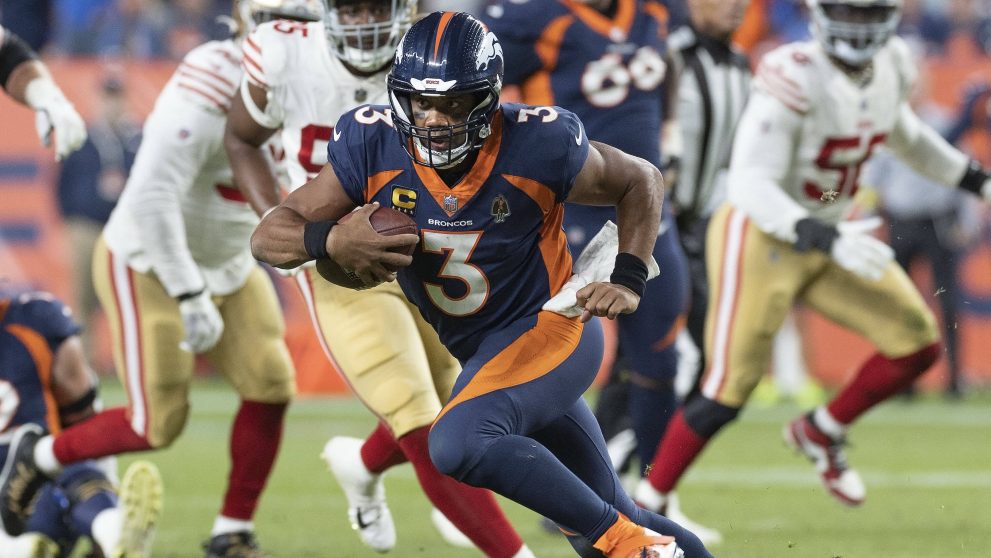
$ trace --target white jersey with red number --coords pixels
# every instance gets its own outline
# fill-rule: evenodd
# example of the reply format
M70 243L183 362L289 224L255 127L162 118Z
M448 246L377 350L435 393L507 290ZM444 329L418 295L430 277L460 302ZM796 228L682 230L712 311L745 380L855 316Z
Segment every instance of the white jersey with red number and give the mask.
M316 175L327 162L327 145L333 135L333 128L342 114L360 104L388 104L385 79L386 70L367 77L355 76L330 52L323 24L319 22L294 22L282 20L259 25L244 43L244 80L267 90L267 105L263 115L257 113L253 115L260 125L273 129L282 128L282 142L285 150L291 190L297 188Z
M229 294L242 286L256 263L250 253L249 238L259 219L233 183L233 177L223 143L227 112L241 80L241 47L233 40L208 42L194 49L186 56L160 94L144 126L142 142L123 193L104 230L109 249L117 257L126 259L129 266L140 272L154 271L170 295L193 292L206 287L216 294ZM266 151L275 158L280 150L274 142Z
M830 60L817 41L789 43L765 55L755 76L753 92L738 127L727 185L730 203L743 210L762 230L787 241L794 241L794 223L808 215L833 224L845 218L857 189L862 165L878 146L885 144L921 172L946 185L956 185L965 170L967 159L921 122L907 104L915 78L914 64L905 42L895 36L876 54L869 76L850 76Z

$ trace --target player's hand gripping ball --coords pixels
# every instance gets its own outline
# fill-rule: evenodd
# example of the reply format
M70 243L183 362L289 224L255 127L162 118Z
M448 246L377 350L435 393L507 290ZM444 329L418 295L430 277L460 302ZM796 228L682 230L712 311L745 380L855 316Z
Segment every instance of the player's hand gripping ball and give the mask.
M417 225L411 217L397 210L387 207L379 206L370 213L369 221L373 229L380 235L389 236L404 234L418 234ZM324 279L337 285L356 290L366 289L374 286L378 283L369 284L362 280L354 271L345 269L331 258L316 259L316 270ZM387 250L411 256L415 250L417 244L413 244ZM357 214L353 212L346 215L338 221L339 225L347 222Z

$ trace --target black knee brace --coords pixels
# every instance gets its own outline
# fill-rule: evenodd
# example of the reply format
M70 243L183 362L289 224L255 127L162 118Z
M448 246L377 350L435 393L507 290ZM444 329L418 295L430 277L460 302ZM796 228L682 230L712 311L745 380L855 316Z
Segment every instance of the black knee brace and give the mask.
M685 421L691 429L704 438L710 438L725 425L733 420L738 416L740 408L726 406L700 395L690 400L685 406L683 412Z

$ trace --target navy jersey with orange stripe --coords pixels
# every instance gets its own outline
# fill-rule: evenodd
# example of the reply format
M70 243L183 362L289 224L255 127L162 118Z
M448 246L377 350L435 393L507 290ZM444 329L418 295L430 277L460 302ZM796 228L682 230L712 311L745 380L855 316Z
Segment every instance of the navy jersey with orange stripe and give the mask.
M27 293L10 298L0 298L0 430L7 431L21 424L36 423L51 432L59 432L58 411L52 391L52 372L54 356L63 342L70 337L79 333L80 329L66 306L46 293Z
M493 117L492 131L467 176L450 189L432 168L414 163L406 152L384 106L362 106L341 117L328 148L328 158L344 188L356 205L377 201L413 216L422 236L411 265L400 272L399 281L405 293L438 332L443 343L462 362L473 354L484 336L523 317L537 314L541 307L570 278L572 262L562 228L563 204L588 154L589 144L576 115L557 107L536 107L506 104Z
M547 1L504 1L488 9L483 19L500 40L506 60L505 83L522 86L523 102L530 104L559 105L573 111L583 122L590 139L608 144L660 166L660 127L662 120L662 84L666 68L667 10L659 2L644 0L617 0L614 14L610 17L572 0Z

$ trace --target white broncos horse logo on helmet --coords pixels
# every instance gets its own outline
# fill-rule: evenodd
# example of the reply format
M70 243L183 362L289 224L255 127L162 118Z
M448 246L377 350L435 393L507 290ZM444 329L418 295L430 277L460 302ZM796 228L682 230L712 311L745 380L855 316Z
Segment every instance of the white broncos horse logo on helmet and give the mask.
M503 59L503 50L494 33L490 31L484 37L477 53L476 60L476 70L482 70L487 69L489 63L496 58Z

